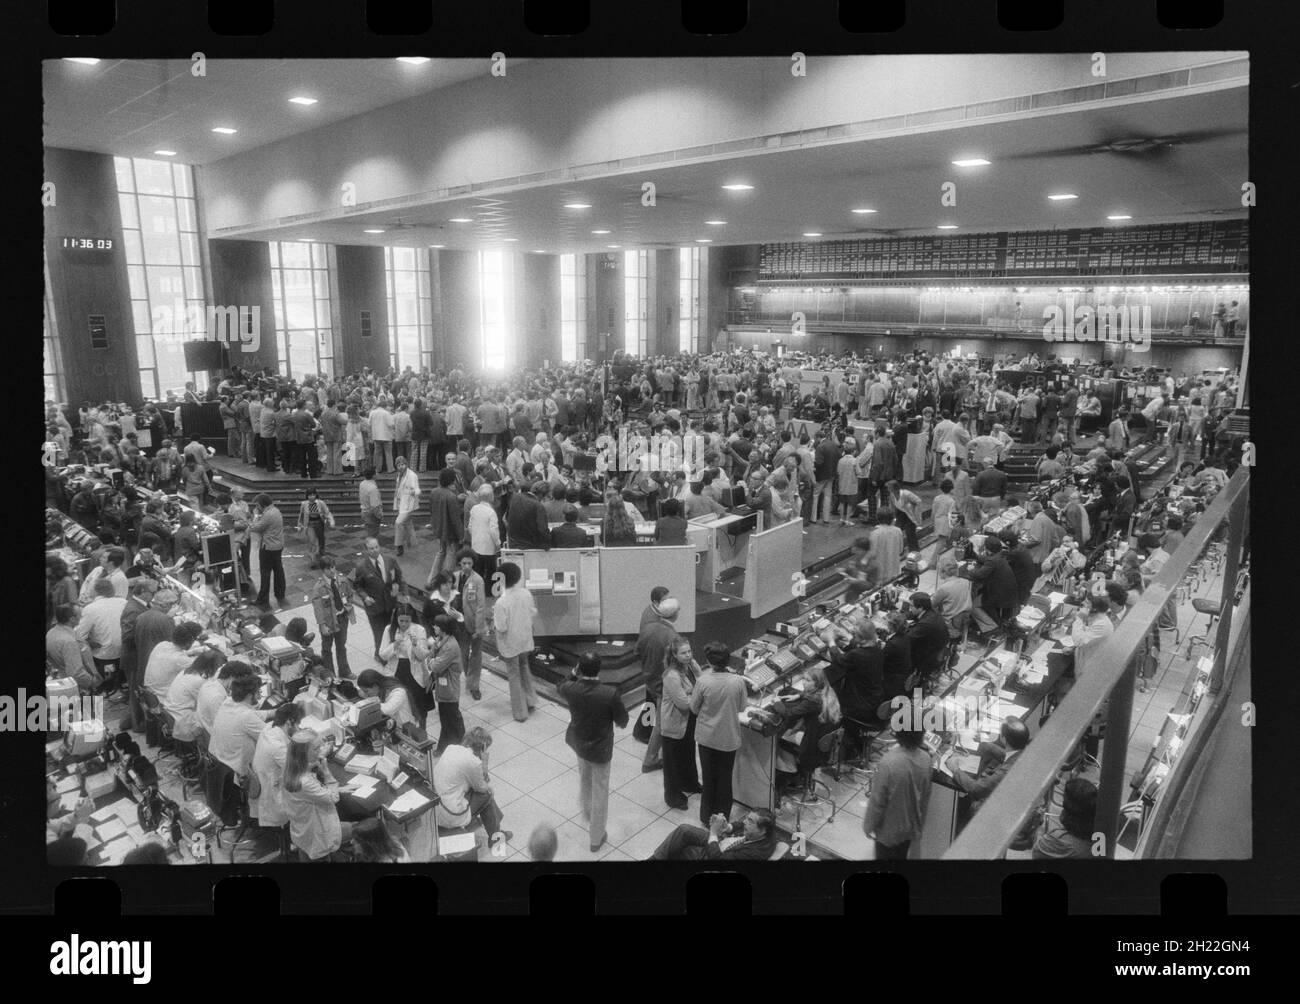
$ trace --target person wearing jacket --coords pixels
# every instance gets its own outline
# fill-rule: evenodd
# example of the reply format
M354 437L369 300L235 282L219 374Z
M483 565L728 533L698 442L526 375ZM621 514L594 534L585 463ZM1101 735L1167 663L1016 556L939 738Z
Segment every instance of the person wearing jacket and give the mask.
M776 781L778 790L798 785L801 779L826 761L820 746L822 739L840 725L841 711L838 696L829 685L825 672L818 667L810 667L801 673L800 687L794 687L771 707L781 718L781 732L778 744Z
M507 528L509 544L512 548L549 550L551 546L551 534L544 508L537 498L537 494L544 489L545 482L536 482L527 488L514 493L510 501L507 513Z
M419 509L421 492L418 475L408 467L405 457L398 457L395 462L394 510L396 514L394 529L395 554L400 557L404 552L405 545L409 543L413 548L419 544L416 536L415 515Z
M426 629L416 622L414 611L403 603L395 612L393 621L385 635L385 639L379 650L379 660L384 664L385 674L396 678L406 689L410 708L418 726L423 727L428 713L435 706L428 689L426 662L429 650Z
M457 567L453 605L464 618L460 639L466 687L475 701L481 700L480 686L482 659L482 644L487 628L487 598L484 580L475 570L475 552L470 548L462 548L457 555Z
M664 801L671 808L685 810L688 806L688 795L702 792L697 769L695 740L696 716L691 711L691 700L696 682L704 672L693 657L690 641L679 636L666 653L664 670L661 682L662 694L658 709L658 722L661 735L663 766Z
M352 823L340 821L337 805L341 794L352 790L353 785L338 786L324 762L321 737L308 729L294 733L288 745L281 788L283 809L289 820L291 840L300 853L313 862L328 861L350 836Z
M522 569L515 562L503 562L499 569L503 577L504 590L491 611L498 654L506 665L513 718L520 722L526 721L530 713L536 709L538 699L534 687L530 666L530 656L535 646L533 627L537 614L536 604L531 594L522 583Z
M483 484L470 496L476 500L471 507L467 524L467 532L470 548L474 554L475 569L486 583L496 569L496 562L501 546L500 523L493 501L494 493L491 485Z
M334 652L337 651L337 675L341 678L352 677L347 654L347 642L348 626L356 622L353 585L337 572L335 560L331 555L322 555L319 565L321 574L312 588L310 599L322 641L321 656L331 675L335 674Z
M963 574L982 588L980 598L972 610L972 620L977 630L986 635L996 630L999 625L1013 617L1020 607L1019 594L1020 587L1015 574L1003 553L1003 543L997 536L988 536L985 541L986 554L974 569Z
M309 567L315 568L320 567L321 558L325 556L326 538L325 529L327 525L331 528L335 527L335 520L326 502L320 498L315 487L306 488L305 498L300 507L296 529L301 534L308 534L308 539L314 541L311 549L312 559Z
M868 474L869 488L867 495L869 519L875 519L878 501L889 504L887 483L895 478L897 473L897 451L888 429L878 427L873 447Z
M610 771L614 744L614 729L627 727L629 716L615 686L599 682L600 657L591 651L581 655L572 678L556 688L569 707L570 721L564 740L577 756L579 777L579 800L583 819L588 825L590 850L597 853L605 843Z
M725 821L729 816L732 805L732 779L736 751L740 748L739 715L747 703L747 684L744 677L729 671L730 650L721 642L710 642L704 650L712 672L703 674L697 682L691 698L690 710L697 716L696 739L699 748L702 773L702 789L700 809L700 821L708 828L715 813L720 814Z
M250 813L260 827L273 828L284 826L290 820L283 803L283 778L290 738L296 732L305 713L302 703L287 702L276 709L272 720L257 739L252 760L252 771L256 778L259 791L253 798Z
M455 471L445 467L438 474L439 484L430 494L431 521L430 526L435 543L435 549L428 579L429 582L438 572L451 570L455 565L455 554L464 536L460 500L452 487L455 482Z
M437 753L440 757L448 745L461 743L465 731L464 721L459 709L463 671L462 651L455 620L446 614L439 614L432 619L432 633L429 641L428 672L429 684L436 702L440 723Z
M765 861L770 859L777 846L775 819L772 812L765 808L752 810L739 822L731 825L722 813L715 814L707 823L707 830L688 824L681 824L667 836L651 856L650 860L663 861L734 860Z

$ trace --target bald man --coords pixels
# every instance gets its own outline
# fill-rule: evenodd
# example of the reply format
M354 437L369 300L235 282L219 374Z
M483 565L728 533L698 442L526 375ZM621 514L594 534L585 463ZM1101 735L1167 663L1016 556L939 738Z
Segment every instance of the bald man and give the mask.
M996 743L980 742L977 751L981 759L977 776L972 778L953 763L951 772L952 778L957 787L970 798L973 813L992 794L1029 742L1030 734L1028 728L1020 718L1012 716L1005 719L1000 731L1000 738Z

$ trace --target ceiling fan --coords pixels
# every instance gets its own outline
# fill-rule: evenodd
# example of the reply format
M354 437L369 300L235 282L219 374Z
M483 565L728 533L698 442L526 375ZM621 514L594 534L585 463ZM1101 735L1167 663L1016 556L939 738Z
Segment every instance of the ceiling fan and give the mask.
M1077 146L1035 151L1014 156L1009 159L1019 159L1087 155L1111 155L1135 159L1157 159L1165 156L1177 148L1246 133L1243 127L1197 130L1161 136L1148 136L1116 134L1095 143Z

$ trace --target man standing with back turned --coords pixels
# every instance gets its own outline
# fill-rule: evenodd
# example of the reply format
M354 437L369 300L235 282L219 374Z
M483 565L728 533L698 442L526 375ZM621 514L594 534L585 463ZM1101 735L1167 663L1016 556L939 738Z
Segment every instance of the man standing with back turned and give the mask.
M589 651L581 656L572 679L559 685L558 691L568 705L571 720L566 733L566 742L578 757L582 817L588 824L591 851L597 852L605 842L610 770L614 740L614 727L625 728L628 723L628 714L614 686L599 682L600 658Z

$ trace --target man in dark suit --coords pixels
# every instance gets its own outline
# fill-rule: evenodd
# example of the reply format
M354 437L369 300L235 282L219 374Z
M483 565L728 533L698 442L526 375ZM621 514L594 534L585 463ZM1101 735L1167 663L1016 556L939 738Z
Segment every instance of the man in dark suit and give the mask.
M383 633L391 621L403 580L401 569L394 558L382 556L377 538L371 537L365 540L365 555L355 569L351 578L355 592L363 602L374 638L376 660Z
M588 825L591 851L598 851L606 840L606 821L608 805L610 768L614 743L614 727L626 728L629 716L615 686L599 682L600 657L589 651L582 655L572 679L560 684L557 689L568 705L571 720L566 733L566 743L578 756L581 812Z
M1019 608L1019 583L1004 554L1001 540L995 536L989 536L984 543L986 553L980 562L972 571L960 573L982 587L981 595L972 610L972 619L978 631L985 635L992 634L1000 623L1015 615Z
M775 820L770 810L762 808L750 811L738 824L729 825L725 816L720 813L711 816L709 830L689 824L680 824L656 849L649 860L660 861L737 860L764 861L770 859L776 847Z
M992 793L1030 741L1029 729L1021 719L1013 716L1005 719L1000 731L999 743L981 742L978 748L980 759L978 776L973 779L954 764L951 773L952 778L957 787L968 796L973 811Z
M897 472L897 450L888 430L884 428L878 428L868 472L869 490L868 494L869 518L874 520L879 499L883 498L888 505L887 482L895 479Z
M913 667L925 678L941 669L949 641L946 623L941 615L933 610L931 597L925 592L914 592L910 598L912 620L907 630Z
M507 513L507 526L509 547L524 549L550 549L552 545L551 536L544 508L536 496L540 488L546 482L534 482L527 491L516 492L510 501Z
M593 538L578 525L579 509L570 503L564 510L564 518L565 522L551 531L552 546L556 548L583 548L593 546Z
M444 467L439 473L439 486L430 492L431 523L430 528L436 546L425 589L430 588L434 576L441 571L451 572L455 567L456 560L455 556L465 535L462 517L462 502L453 488L456 478L456 471Z
M687 522L682 516L682 503L676 499L669 499L660 504L660 513L656 522L655 533L656 543L667 545L685 545L687 541L686 531Z
M1004 544L1004 554L1017 579L1019 604L1023 606L1028 600L1039 575L1040 567L1027 548L1021 546L1018 533L1009 526L999 534Z

